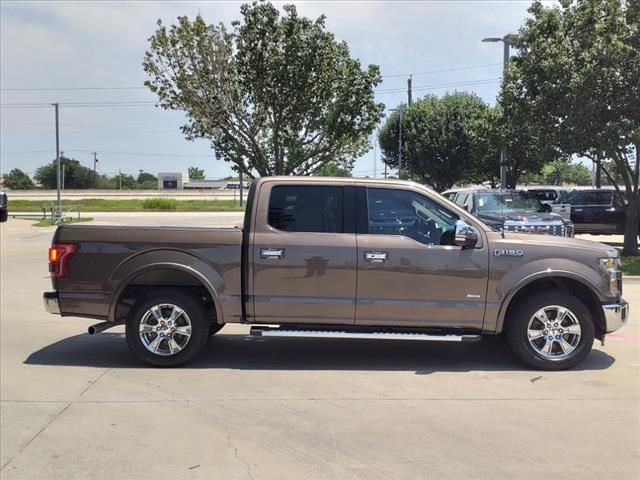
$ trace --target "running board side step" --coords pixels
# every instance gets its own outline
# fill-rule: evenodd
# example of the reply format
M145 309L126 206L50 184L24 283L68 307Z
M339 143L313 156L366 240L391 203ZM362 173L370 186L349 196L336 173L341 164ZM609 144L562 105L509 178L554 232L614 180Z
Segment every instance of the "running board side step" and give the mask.
M255 336L284 337L330 338L359 339L379 339L402 340L414 340L444 342L476 342L481 340L481 335L465 334L461 335L449 334L439 334L415 332L391 331L385 331L375 330L367 331L331 329L296 329L277 327L251 326L250 335Z

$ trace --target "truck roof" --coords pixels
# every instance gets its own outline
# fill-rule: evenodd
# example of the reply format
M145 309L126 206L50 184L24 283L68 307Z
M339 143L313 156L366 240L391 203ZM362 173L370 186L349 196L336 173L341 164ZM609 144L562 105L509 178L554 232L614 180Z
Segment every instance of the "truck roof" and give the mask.
M328 183L363 184L386 185L392 184L395 185L404 185L417 186L434 190L429 187L416 182L396 179L379 179L363 178L341 177L307 176L270 176L257 178L253 181L260 183L269 182L278 182L313 183Z

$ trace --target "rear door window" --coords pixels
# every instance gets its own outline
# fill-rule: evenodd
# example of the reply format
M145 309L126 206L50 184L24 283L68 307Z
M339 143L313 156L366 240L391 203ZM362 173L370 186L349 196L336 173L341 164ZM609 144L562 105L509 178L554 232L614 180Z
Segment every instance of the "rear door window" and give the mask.
M273 187L270 194L268 219L269 225L280 231L293 232L338 233L344 233L343 211L344 199L344 188L339 186L301 185L282 185Z

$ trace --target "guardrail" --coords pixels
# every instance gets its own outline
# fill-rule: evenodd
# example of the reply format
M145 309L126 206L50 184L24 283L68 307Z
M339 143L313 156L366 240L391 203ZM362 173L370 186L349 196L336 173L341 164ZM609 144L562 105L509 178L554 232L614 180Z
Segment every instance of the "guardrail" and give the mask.
M64 219L72 216L73 212L77 212L77 220L79 223L81 216L81 211L82 205L66 205L64 211L58 211L57 205L51 202L50 206L45 204L41 205L42 213L30 213L8 214L13 218L22 218L26 219L30 218L39 219L43 219L50 218L51 224L58 225L63 223Z

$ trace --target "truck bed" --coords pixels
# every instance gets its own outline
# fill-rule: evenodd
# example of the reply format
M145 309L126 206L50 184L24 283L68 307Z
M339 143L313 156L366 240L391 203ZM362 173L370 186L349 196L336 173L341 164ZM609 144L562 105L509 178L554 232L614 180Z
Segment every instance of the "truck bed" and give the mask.
M151 286L155 284L165 286L185 286L198 285L203 282L194 272L206 272L208 283L220 300L220 315L224 315L226 322L241 321L241 264L242 230L238 228L212 228L140 227L65 225L58 228L53 240L54 244L75 244L78 248L68 261L68 274L66 278L52 281L54 289L58 291L61 315L75 314L114 321L126 313L127 307L120 290L123 285Z

